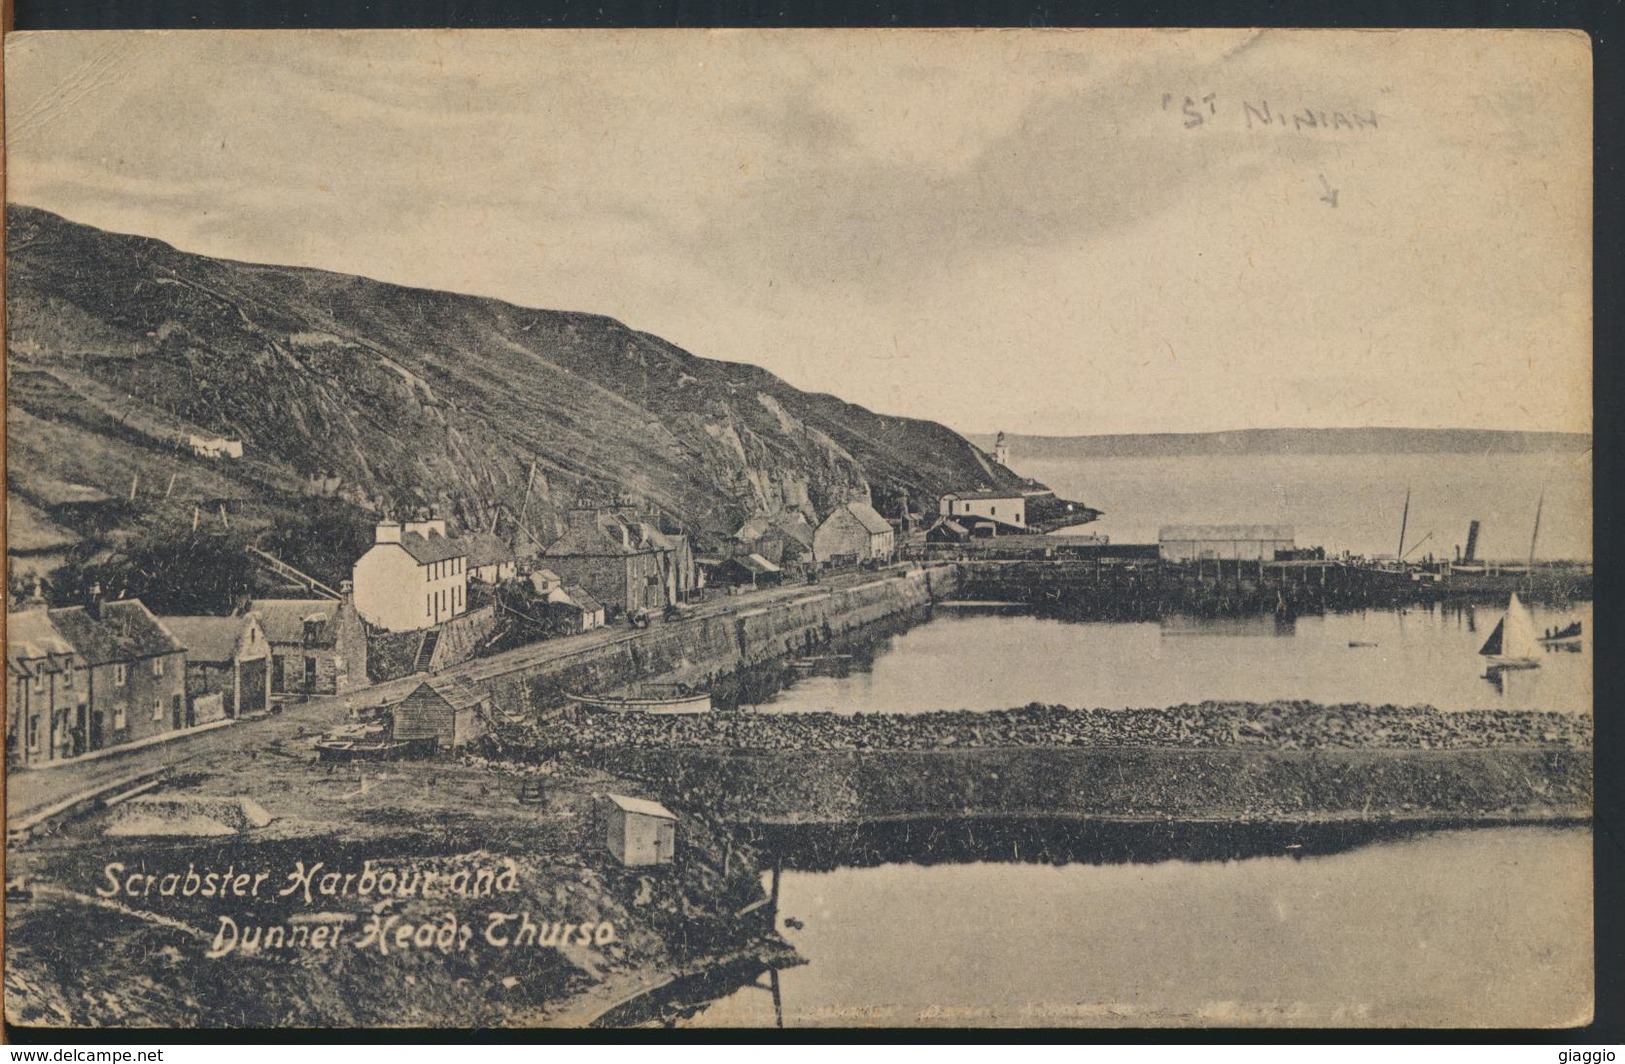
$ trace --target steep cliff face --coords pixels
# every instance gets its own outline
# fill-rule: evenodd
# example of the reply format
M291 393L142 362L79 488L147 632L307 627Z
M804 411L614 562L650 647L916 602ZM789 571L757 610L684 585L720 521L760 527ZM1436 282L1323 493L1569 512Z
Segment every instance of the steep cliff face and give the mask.
M229 500L265 523L311 494L338 494L361 512L433 506L467 526L507 525L522 508L540 539L560 529L562 511L579 495L629 494L695 530L728 531L754 511L801 503L822 511L867 491L882 512L895 513L903 492L919 507L947 489L1018 487L1023 482L941 424L879 415L829 396L803 393L756 366L709 361L606 317L526 308L490 299L416 289L314 270L237 263L184 253L153 239L103 232L33 208L8 207L11 478L14 491L52 477L125 496L137 475L172 506ZM241 460L198 458L184 442L189 435L242 440Z

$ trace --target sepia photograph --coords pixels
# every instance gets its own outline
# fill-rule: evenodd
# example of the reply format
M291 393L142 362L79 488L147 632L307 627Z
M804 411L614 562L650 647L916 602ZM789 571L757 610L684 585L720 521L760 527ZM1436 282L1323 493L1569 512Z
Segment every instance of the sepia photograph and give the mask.
M9 1028L49 1031L558 1028L1575 1029L1593 1022L1592 41L1570 30L558 30L11 32L4 46L6 614L4 1005Z

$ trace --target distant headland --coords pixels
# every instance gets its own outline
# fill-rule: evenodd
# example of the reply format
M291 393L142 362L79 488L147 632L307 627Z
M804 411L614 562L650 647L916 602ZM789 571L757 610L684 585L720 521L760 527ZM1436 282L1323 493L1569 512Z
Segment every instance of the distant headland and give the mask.
M1541 431L1367 427L1363 428L1318 428L1250 429L1201 433L1149 433L1071 436L1004 434L1013 457L1032 459L1318 454L1401 454L1434 453L1465 454L1585 453L1593 448L1591 434ZM993 434L966 434L966 438L986 450L994 446Z

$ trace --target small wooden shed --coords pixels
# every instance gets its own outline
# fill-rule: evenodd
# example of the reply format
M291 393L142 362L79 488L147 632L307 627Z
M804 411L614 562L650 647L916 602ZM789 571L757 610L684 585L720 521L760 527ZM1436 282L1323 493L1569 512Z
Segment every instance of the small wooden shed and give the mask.
M455 750L486 734L491 698L486 691L466 681L439 676L423 682L404 699L393 707L392 739L431 745L437 750Z
M606 844L611 853L625 866L644 866L672 863L675 853L676 815L657 802L609 793L606 797L605 814Z

